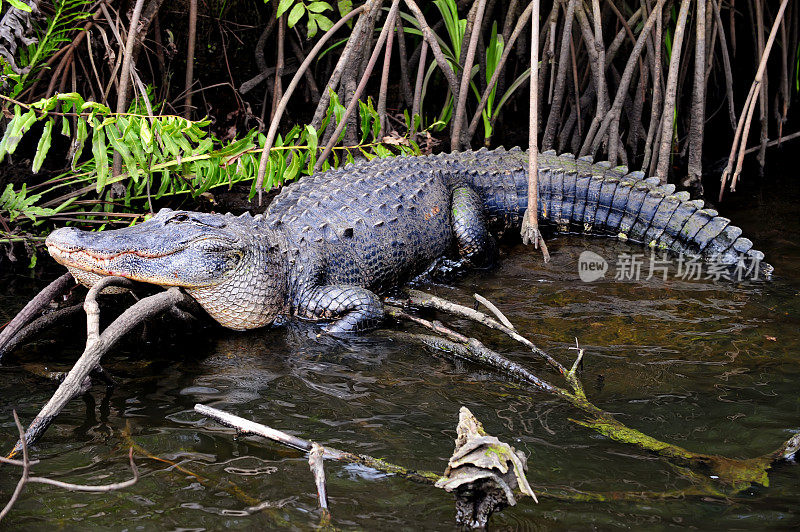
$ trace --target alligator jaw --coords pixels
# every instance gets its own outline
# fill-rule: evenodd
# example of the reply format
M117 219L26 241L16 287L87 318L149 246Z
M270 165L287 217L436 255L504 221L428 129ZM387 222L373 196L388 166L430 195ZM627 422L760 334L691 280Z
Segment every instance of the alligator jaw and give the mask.
M97 254L85 249L65 249L54 243L48 238L46 242L50 255L60 264L72 270L76 269L99 276L115 276L127 278L134 280L147 282L149 280L139 278L132 272L122 270L114 271L115 260L127 255L131 255L143 259L152 259L164 257L171 254L146 254L134 251L119 252L112 254Z
M76 279L84 285L91 286L104 276L116 276L166 287L201 288L223 282L237 255L237 248L234 242L218 234L197 234L188 236L181 234L168 235L156 246L152 244L153 237L165 233L163 226L146 222L139 226L102 233L85 232L70 228L56 230L45 240L49 253L59 263L67 267Z

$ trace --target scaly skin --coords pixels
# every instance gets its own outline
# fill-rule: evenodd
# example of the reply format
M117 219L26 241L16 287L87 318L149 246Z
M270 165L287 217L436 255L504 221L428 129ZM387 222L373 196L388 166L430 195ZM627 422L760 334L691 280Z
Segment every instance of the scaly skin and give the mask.
M519 231L527 205L527 153L499 149L421 157L378 159L311 176L284 188L262 217L221 215L163 209L148 221L133 227L97 233L68 228L55 230L46 241L50 254L73 273L78 281L90 286L101 276L116 275L161 286L181 286L221 324L234 329L247 329L269 325L279 314L334 321L326 328L331 333L352 332L375 326L384 316L379 296L420 272L455 249L467 263L480 267L492 263L495 247L494 238L508 230ZM726 219L681 192L623 168L548 152L539 157L539 220L559 231L577 230L638 241L654 247L735 265L742 257L768 275L772 267L760 261L764 256Z

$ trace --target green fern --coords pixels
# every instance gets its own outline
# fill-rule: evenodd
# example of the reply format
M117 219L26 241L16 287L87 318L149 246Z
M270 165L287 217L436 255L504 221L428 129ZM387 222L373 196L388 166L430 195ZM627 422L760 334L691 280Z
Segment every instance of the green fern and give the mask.
M73 134L69 152L70 171L36 186L37 194L28 200L23 211L42 216L52 212L31 210L36 205L63 214L73 211L89 217L113 212L119 206L109 194L109 185L121 182L125 187L124 208L135 210L137 205L167 196L186 195L197 197L216 187L231 187L237 183L251 183L250 198L256 194L255 181L265 140L264 135L252 130L240 138L225 144L208 132L209 120L195 122L174 115L148 116L142 113L144 105L141 99L132 103L129 113L117 114L101 103L85 101L78 93L64 93L24 106L14 105L14 114L0 143L0 163L7 154L13 154L21 139L38 120L44 123L32 167L33 172L39 171L50 150L53 132L58 122L62 133ZM317 142L327 129L342 120L345 110L334 93L320 130L306 126L296 126L276 140L270 152L264 189L268 190L312 172L321 148ZM360 102L361 138L359 145L334 148L333 164L326 160L323 169L351 162L355 151L369 158L419 153L419 147L410 139L395 139L385 147L377 137L380 127L379 118L372 101ZM111 174L111 162L114 152L121 154L124 172L116 177ZM90 149L93 157L80 163L81 156ZM75 115L75 127L70 127L66 114ZM86 196L98 193L101 202ZM84 214L89 204L92 214Z
M27 195L26 185L24 183L21 189L17 194L13 189L13 184L8 184L4 191L0 197L0 215L7 212L9 220L13 222L18 216L25 216L36 222L36 216L43 216L52 215L55 211L52 209L40 207L34 204L41 198L41 194Z

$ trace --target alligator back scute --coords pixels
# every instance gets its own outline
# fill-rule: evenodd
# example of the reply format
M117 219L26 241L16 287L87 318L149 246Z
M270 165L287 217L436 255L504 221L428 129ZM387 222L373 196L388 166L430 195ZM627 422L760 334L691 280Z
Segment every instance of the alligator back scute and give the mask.
M518 148L510 150L485 150L414 157L399 157L354 163L342 168L308 177L285 188L273 201L262 223L309 226L330 236L342 234L350 224L373 234L370 238L392 240L392 231L407 231L427 215L419 209L427 200L424 195L433 193L440 208L449 216L449 194L456 186L469 186L477 192L484 204L484 217L495 234L520 227L527 206L527 154ZM764 255L752 248L752 242L741 236L741 230L697 200L690 201L687 192L675 192L674 185L661 185L656 177L646 178L641 171L630 171L624 166L613 167L607 162L594 162L591 157L576 158L571 154L556 155L552 150L539 155L539 218L559 231L568 231L570 224L586 232L611 235L644 243L655 248L694 255L735 265L742 253L752 260L759 260ZM319 220L322 212L329 226L316 227L312 220ZM406 239L412 247L426 243Z

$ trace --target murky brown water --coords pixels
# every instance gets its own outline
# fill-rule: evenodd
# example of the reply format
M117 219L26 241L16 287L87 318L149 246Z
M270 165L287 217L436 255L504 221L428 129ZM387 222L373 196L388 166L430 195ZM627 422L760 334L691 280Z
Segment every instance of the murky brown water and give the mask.
M1 528L154 530L289 527L306 530L319 523L315 490L305 455L255 438L235 439L232 432L194 414L193 404L200 402L339 448L386 458L412 468L443 470L451 451L459 406L467 405L490 432L528 453L531 485L595 491L670 491L691 485L661 458L609 440L567 420L578 413L559 400L508 383L492 371L435 357L421 346L379 332L348 341L317 337L311 326L243 333L209 329L146 345L127 341L103 362L122 382L109 395L99 386L85 400L74 400L32 452L42 461L34 473L71 482L104 483L129 478L126 450L131 440L153 455L180 465L181 469L136 453L142 477L134 488L103 495L72 493L42 485L31 485ZM575 336L587 351L583 379L590 399L628 424L661 439L695 450L749 458L771 451L800 428L798 308L800 304L800 253L796 187L787 186L780 197L756 199L733 216L777 268L773 283L732 284L703 281L579 282L577 256L587 248L611 260L612 278L616 255L640 249L607 240L564 237L549 242L554 261L543 266L537 254L521 246L506 248L500 267L490 272L473 272L453 286L430 288L441 295L470 305L473 291L490 298L521 329L562 362L572 361ZM694 498L661 501L589 503L525 500L493 518L495 528L580 529L603 527L789 528L800 525L800 468L786 465L772 472L770 488L754 488L735 501ZM347 529L450 529L454 520L451 495L361 467L325 462L334 526ZM53 385L33 375L25 365L45 362L50 368L69 367L81 350L83 327L80 323L18 351L0 367L0 448L8 450L16 437L10 412L15 407L27 424L53 393ZM486 340L487 344L558 384L558 379L521 347L457 319L448 322ZM15 277L1 281L0 321L5 321L46 281ZM0 504L7 500L17 480L16 470L0 468ZM254 515L243 515L242 509L267 500L271 507Z

